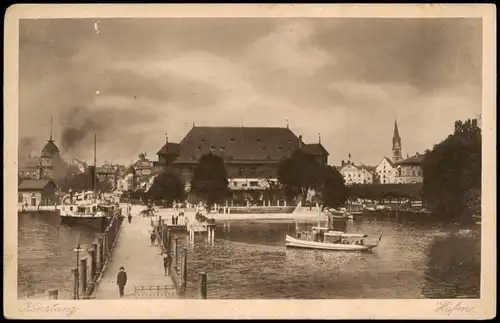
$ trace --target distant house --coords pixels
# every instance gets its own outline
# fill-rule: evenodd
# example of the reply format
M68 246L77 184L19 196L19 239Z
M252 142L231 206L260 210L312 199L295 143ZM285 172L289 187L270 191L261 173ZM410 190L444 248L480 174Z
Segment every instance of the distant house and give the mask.
M109 163L107 163L103 165L96 168L96 174L97 178L101 181L106 181L110 184L113 189L115 189L117 185L118 169L113 165Z
M396 183L402 184L423 183L423 171L421 165L425 155L417 153L416 155L410 157L400 161L396 163L397 176L396 177Z
M396 183L397 170L395 167L394 163L387 157L383 157L379 164L377 165L375 169L375 173L377 177L377 182L381 184L391 184Z
M28 206L49 205L55 205L57 202L56 192L57 190L57 186L52 180L40 179L27 179L22 181L19 185L18 190L18 202Z
M345 185L360 184L372 184L374 175L373 174L374 170L373 167L362 165L356 165L349 161L347 163L343 162L340 168L340 172L344 178Z

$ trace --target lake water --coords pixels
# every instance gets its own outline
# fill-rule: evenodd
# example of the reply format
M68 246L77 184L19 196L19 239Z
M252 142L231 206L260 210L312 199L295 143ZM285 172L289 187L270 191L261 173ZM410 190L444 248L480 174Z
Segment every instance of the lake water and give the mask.
M428 220L395 219L384 216L364 216L360 219L350 223L347 230L366 233L376 240L380 233L384 232L380 245L370 253L336 252L295 249L285 249L284 244L284 234L294 235L297 227L301 230L312 227L317 222L273 221L254 221L240 220L217 224L215 244L210 246L199 237L194 245L188 245L189 254L188 269L188 297L197 298L199 288L198 273L202 271L208 274L208 297L227 299L278 298L335 298L339 299L428 298L478 298L480 294L480 226L469 228L458 233ZM73 251L77 234L81 234L81 243L90 243L95 234L82 228L72 228L61 226L57 216L20 214L19 219L19 277L25 277L19 283L19 295L29 292L44 293L49 287L70 293L72 285L70 268L75 267L75 255Z

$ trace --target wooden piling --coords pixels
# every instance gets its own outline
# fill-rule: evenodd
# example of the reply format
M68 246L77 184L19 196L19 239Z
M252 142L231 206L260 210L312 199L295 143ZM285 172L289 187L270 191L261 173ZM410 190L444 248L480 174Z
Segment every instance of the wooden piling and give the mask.
M94 281L96 278L96 256L97 244L95 243L92 244L92 249L88 250L90 262L90 281Z
M58 298L58 290L56 289L50 289L52 290L48 290L48 299L53 300L57 300Z
M101 235L97 240L97 245L96 258L97 258L96 262L97 272L101 272L103 265L103 259L102 255L103 249L103 238Z
M73 274L73 298L74 300L78 299L78 272L77 268L74 268L71 270Z
M182 288L183 292L185 292L187 287L187 266L188 252L186 247L184 247L183 250L183 256L182 275Z
M207 299L207 275L205 272L201 272L199 273L200 283L200 293L201 299Z
M179 238L177 237L176 236L174 240L175 242L175 254L176 268L178 271L180 264L180 256L181 256L179 252Z
M82 258L81 260L80 258L79 271L79 295L81 299L85 294L86 289L87 285L87 260L86 258Z

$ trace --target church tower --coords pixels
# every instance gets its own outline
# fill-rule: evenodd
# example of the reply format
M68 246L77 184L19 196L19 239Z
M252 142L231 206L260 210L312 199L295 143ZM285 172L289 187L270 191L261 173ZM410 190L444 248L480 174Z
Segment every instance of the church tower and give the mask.
M52 135L52 118L51 116L50 131L50 136L48 141L46 145L42 149L40 158L42 170L42 178L52 178L54 165L53 166L54 159L59 157L60 152L58 147L55 144Z
M397 123L396 120L394 126L393 145L393 149L392 147L393 152L393 156L392 161L395 162L399 161L402 159L402 155L401 138L399 134Z

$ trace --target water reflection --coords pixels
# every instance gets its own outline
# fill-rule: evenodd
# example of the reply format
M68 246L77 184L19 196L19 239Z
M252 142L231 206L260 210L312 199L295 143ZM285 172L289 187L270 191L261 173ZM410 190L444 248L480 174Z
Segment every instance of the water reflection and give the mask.
M450 233L439 223L405 218L377 217L367 217L349 222L348 231L364 232L376 239L383 230L384 235L378 247L369 253L319 251L302 249L286 249L284 245L284 234L294 235L297 230L307 230L316 225L315 221L293 221L285 222L232 220L230 227L222 222L217 228L215 245L197 244L189 251L194 255L190 259L190 280L188 284L189 297L196 297L198 288L196 275L200 270L208 273L209 297L216 298L379 298L404 298L444 297L479 297L479 257L472 245L479 246L480 240L478 236L471 236L467 253L473 252L474 256L463 256L463 250L455 248L454 241L439 244L440 239L450 239ZM447 253L447 262L438 264L428 261L433 258L442 258L442 253ZM464 264L459 266L454 262L459 260ZM454 270L449 269L449 264L454 264ZM451 280L455 286L449 289Z
M76 266L76 257L74 251L78 234L82 244L91 243L94 237L94 232L84 228L61 226L59 217L56 213L22 213L18 215L18 293L20 297L31 294L45 293L47 289L56 288L62 293L70 293L72 288L72 275L70 269Z
M188 244L185 235L180 239L181 247L187 246L189 252L188 273L188 297L198 298L198 273L203 271L208 273L208 297L228 299L283 298L319 299L324 298L354 299L409 298L436 298L479 297L480 257L480 237L477 228L469 231L458 231L427 219L398 218L382 215L356 218L348 223L348 230L365 233L376 239L383 230L384 235L378 247L369 253L323 251L285 248L284 239L286 234L293 235L299 230L307 230L317 225L317 221L258 221L236 220L217 224L214 245L207 244L198 234L195 244ZM77 235L81 234L81 243L91 243L95 233L82 228L60 226L58 216L46 214L20 214L19 219L19 278L19 294L29 291L40 293L50 288L71 291L71 268L75 266L75 257L73 250Z
M423 294L426 298L452 298L458 295L463 297L476 298L480 296L479 286L480 286L481 257L480 252L480 240L475 234L459 234L455 233L444 236L436 236L428 249L426 262L425 277L422 290ZM456 252L449 252L452 250L456 250Z

